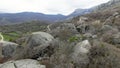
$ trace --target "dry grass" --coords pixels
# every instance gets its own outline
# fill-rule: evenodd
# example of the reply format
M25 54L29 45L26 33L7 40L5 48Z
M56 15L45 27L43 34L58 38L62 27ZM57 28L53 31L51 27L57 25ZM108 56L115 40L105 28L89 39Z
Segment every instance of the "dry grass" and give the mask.
M120 56L119 52L120 54L120 49L119 49L112 45L105 43L99 43L99 45L94 45L90 51L89 57L90 59L90 64L89 62L88 68L120 68Z

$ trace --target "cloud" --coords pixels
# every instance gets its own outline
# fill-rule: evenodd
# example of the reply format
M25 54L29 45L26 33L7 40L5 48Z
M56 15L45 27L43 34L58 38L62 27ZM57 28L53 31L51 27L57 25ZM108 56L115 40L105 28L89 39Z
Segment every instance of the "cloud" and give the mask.
M66 15L74 11L75 9L80 8L89 8L96 5L109 1L110 0L0 0L0 11L9 12L13 13L16 12L23 12L27 11L32 12L39 12L47 14L64 14ZM5 10L2 10L3 9Z

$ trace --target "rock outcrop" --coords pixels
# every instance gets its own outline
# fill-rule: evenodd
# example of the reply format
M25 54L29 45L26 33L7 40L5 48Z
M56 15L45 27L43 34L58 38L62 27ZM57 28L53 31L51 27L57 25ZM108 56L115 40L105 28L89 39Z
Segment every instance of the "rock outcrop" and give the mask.
M31 34L26 41L26 45L23 47L18 47L18 48L15 52L13 58L20 59L24 59L28 58L37 59L37 58L45 56L45 55L50 56L51 54L51 50L52 52L54 48L55 47L51 45L51 43L54 39L54 37L48 33L44 32L35 32Z
M38 61L30 59L22 59L24 60L11 61L9 61L0 65L0 68L47 68L45 66L40 64Z
M41 45L46 44L52 41L54 38L53 36L47 33L43 32L34 32L33 34L32 32L32 36L31 34L27 41L27 46L29 47L33 47L31 48L38 46L43 46Z
M0 46L2 50L1 49L2 52L0 53L4 56L2 57L11 57L16 49L16 48L18 45L18 44L11 42L4 41L0 41Z
M89 59L88 55L90 48L91 50L91 45L88 40L83 40L85 41L79 42L76 46L75 44L73 55L72 53L73 61L73 62L77 64L78 66L83 67L81 66L85 66L89 63Z
M2 64L0 64L0 68L120 68L120 13L116 8L120 7L120 6L116 5L117 6L110 6L116 10L107 11L112 8L106 8L107 10L93 12L93 13L75 17L76 18L71 19L68 21L62 21L59 23L50 24L44 28L47 28L43 31L47 31L45 32L34 32L31 34L22 38L17 40L17 42L21 45L25 45L23 46L18 46L18 44L13 43L4 41L2 36L1 34L0 49L0 63L4 63ZM109 5L112 3L120 1L118 0L114 1L112 0L111 0L111 3ZM12 57L7 59L6 58L6 57ZM7 60L4 60L4 56L5 58ZM6 61L5 62L5 63L2 62Z

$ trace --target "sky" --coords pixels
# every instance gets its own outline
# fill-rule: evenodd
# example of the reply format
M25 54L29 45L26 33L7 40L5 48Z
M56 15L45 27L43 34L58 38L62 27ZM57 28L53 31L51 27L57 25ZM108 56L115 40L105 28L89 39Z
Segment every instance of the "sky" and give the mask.
M0 12L11 13L26 12L37 12L47 14L60 14L67 15L71 13L76 9L81 8L83 9L92 7L98 5L102 3L108 2L110 0L0 0Z

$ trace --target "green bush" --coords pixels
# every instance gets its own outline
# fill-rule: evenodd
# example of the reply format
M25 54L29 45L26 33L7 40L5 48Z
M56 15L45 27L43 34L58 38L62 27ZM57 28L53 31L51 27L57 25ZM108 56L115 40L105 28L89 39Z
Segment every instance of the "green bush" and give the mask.
M74 42L79 40L79 38L75 36L73 36L69 38L69 42Z

